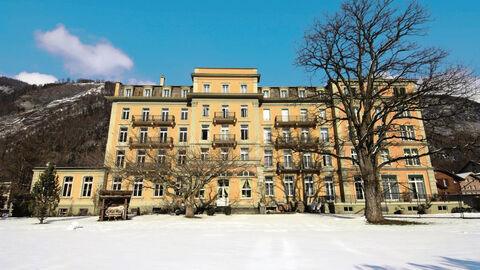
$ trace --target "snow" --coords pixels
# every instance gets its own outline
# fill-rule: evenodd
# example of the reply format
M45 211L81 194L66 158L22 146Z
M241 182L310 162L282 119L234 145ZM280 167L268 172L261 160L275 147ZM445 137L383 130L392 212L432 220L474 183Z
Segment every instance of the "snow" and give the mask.
M0 221L0 260L2 269L197 269L480 269L480 219L460 219L451 214L405 219L428 223L424 225L397 226L367 225L363 216L355 215L288 214L282 215L228 215L218 214L212 217L203 215L195 219L187 219L181 216L156 215L138 216L126 221L97 222L98 217L79 217L49 218L47 225L39 225L37 220L32 218L8 218ZM478 214L467 213L466 216L480 218Z

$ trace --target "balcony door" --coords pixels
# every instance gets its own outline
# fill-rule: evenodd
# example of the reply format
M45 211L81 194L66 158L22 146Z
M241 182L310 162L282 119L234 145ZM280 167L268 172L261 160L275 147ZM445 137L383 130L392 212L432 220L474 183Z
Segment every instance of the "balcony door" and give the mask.
M219 139L224 140L229 140L229 134L230 136L229 127L228 125L222 125L221 128L221 132L220 136L221 138Z
M217 183L217 198L216 202L217 206L228 206L229 204L229 180L227 179L219 179Z
M147 121L149 120L149 116L150 110L148 108L144 108L142 111L142 119L143 121Z
M222 117L224 118L228 118L229 116L229 106L227 105L222 105Z
M283 154L284 162L284 167L287 168L293 168L293 159L291 150L284 150L284 156Z
M169 109L162 109L162 116L161 114L162 121L168 121L169 111Z
M160 128L159 137L160 143L166 143L167 141L168 132L168 128Z
M140 129L140 133L139 142L141 143L145 143L147 142L148 134L148 128L142 128Z
M282 109L281 113L282 119L282 121L286 122L289 121L289 113L288 109Z

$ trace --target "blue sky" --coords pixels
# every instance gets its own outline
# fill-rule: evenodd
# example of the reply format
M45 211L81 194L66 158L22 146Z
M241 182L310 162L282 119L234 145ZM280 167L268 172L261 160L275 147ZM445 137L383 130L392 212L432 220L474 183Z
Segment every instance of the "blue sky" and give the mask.
M190 74L194 67L257 67L262 75L261 85L305 85L323 83L312 79L302 69L293 65L296 43L300 42L304 30L311 24L314 17L337 10L340 2L335 0L299 1L156 1L141 3L137 1L41 1L5 0L1 2L0 29L0 74L13 77L21 72L35 72L52 75L57 78L78 77L104 78L125 81L158 81L160 74L166 74L167 84L191 84ZM470 0L455 1L447 0L425 0L421 2L429 7L434 19L430 26L429 36L425 37L423 43L444 48L451 52L450 60L468 65L479 75L480 69L480 1ZM61 25L70 38L78 37L80 44L93 47L89 60L97 56L95 44L108 44L114 52L113 56L124 71L112 70L107 67L98 67L101 71L95 72L84 65L88 60L79 64L64 55L70 52L56 53L51 49L46 49L53 39L39 40L38 36L57 29Z

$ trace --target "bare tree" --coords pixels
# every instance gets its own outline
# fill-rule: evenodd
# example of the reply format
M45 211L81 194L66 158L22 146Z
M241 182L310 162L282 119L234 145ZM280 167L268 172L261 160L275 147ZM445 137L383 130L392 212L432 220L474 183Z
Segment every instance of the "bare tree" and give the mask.
M116 168L112 171L114 176L119 176L129 181L136 181L136 179L143 179L149 182L154 186L159 184L163 189L164 193L175 202L185 204L186 217L195 217L196 200L201 199L213 200L217 195L210 192L207 199L205 189L208 188L215 178L223 176L232 176L237 171L243 167L242 163L229 151L218 149L206 152L202 152L192 147L190 148L178 148L177 151L166 151L144 150L149 160L154 161L147 163L143 160L128 161L125 167L121 168Z
M424 48L417 43L420 37L426 34L425 24L429 21L430 16L427 10L414 0L402 8L391 0L347 0L342 3L339 11L315 21L311 29L306 31L295 62L314 74L318 74L328 81L327 95L322 97L334 112L330 121L334 125L340 121L346 121L348 137L344 139L351 142L358 158L347 156L338 152L329 154L339 159L347 159L358 164L359 170L364 182L365 202L365 214L368 222L377 223L384 220L381 210L381 185L379 173L383 166L400 160L417 158L433 153L428 148L426 138L419 136L410 136L409 132L401 130L400 123L412 123L417 129L420 122L446 117L452 115L452 110L438 110L435 115L424 116L421 112L423 108L435 106L441 107L447 103L445 97L465 97L471 95L472 74L465 67L447 65L445 61L448 54L444 50L433 47ZM412 153L409 157L401 156L391 157L388 161L380 162L379 157L382 149L403 140L413 141L424 145L422 152ZM396 88L399 84L407 87Z

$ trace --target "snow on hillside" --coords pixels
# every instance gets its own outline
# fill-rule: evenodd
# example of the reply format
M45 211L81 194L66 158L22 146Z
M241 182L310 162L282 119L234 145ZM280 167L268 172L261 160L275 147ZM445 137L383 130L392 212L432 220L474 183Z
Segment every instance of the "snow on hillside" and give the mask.
M9 94L13 92L13 89L7 86L1 85L0 86L0 94Z
M56 116L55 120L59 120L63 117L69 116L62 113L67 106L73 105L83 97L94 95L101 94L105 87L103 83L93 83L89 84L76 84L78 85L90 87L85 91L83 91L72 96L65 97L50 101L48 104L36 107L26 111L11 115L0 117L0 138L15 134L19 131L34 127L49 117ZM81 114L81 111L76 112Z
M47 225L38 225L38 220L31 218L8 218L0 221L0 259L2 269L216 269L480 269L480 257L478 250L480 239L480 219L437 218L415 219L428 225L400 226L365 225L364 217L352 215L315 215L303 214L281 215L237 215L227 216L220 214L212 217L206 216L191 220L180 216L155 215L135 217L130 221L97 222L97 217L80 217L50 218Z

